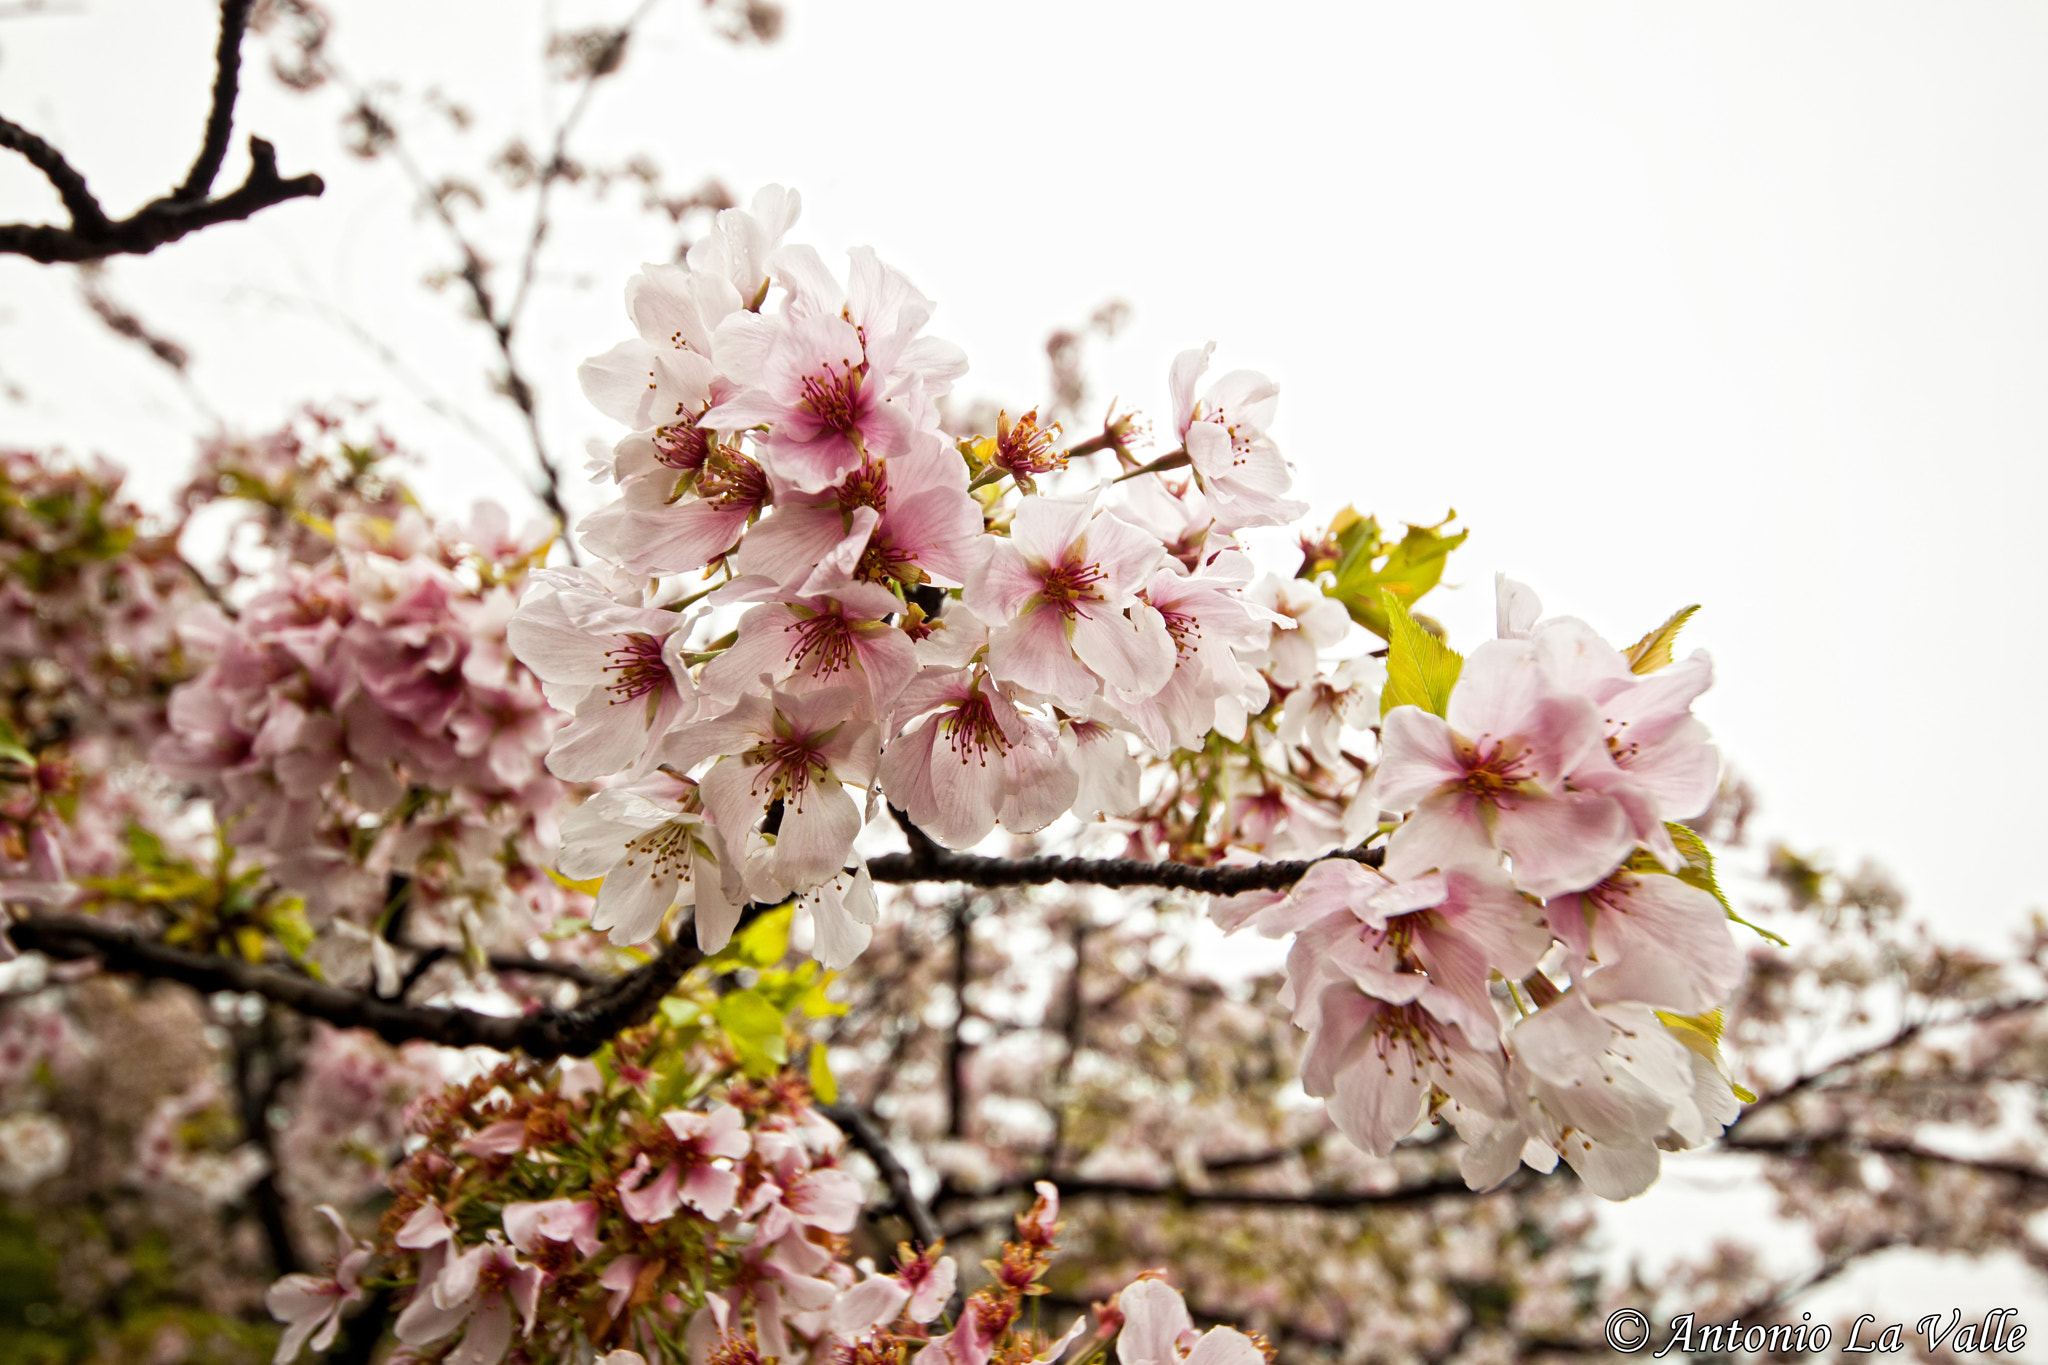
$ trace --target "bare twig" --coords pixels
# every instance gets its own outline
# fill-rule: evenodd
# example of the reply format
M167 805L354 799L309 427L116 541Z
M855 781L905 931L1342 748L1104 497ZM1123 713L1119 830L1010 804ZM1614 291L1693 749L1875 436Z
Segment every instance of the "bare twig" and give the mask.
M223 0L213 97L202 147L185 181L168 194L150 202L124 220L111 220L87 185L84 176L43 138L0 116L0 147L16 152L37 168L57 191L71 225L0 224L0 253L19 254L42 263L92 261L119 254L145 254L198 230L221 223L246 219L263 209L296 198L321 195L325 186L317 174L285 178L278 174L274 147L260 138L250 137L251 171L241 186L221 197L207 198L226 153L238 87L239 51L253 0Z

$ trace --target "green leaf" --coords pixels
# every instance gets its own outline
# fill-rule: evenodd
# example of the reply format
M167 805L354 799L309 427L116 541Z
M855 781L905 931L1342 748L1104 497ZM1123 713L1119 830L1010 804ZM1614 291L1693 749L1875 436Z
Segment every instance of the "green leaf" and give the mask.
M1332 523L1331 534L1338 549L1333 580L1324 591L1345 606L1355 621L1382 638L1391 639L1391 618L1381 594L1390 592L1399 603L1409 609L1440 582L1448 554L1464 542L1470 532L1445 535L1443 530L1455 517L1455 511L1435 526L1409 526L1398 543L1385 541L1375 519L1347 510Z
M1418 623L1391 590L1381 589L1381 600L1390 622L1387 684L1382 693L1381 715L1400 705L1415 705L1441 717L1446 714L1449 697L1462 668L1463 658Z
M267 908L262 918L265 927L284 950L295 960L302 960L314 943L315 933L306 916L303 899L288 896Z
M1737 913L1720 887L1715 873L1712 853L1703 839L1691 827L1668 821L1666 826L1685 864L1676 874L1681 881L1712 894L1721 905L1730 920L1747 928L1780 947L1790 946L1784 937L1747 920Z
M1738 1083L1731 1082L1731 1090L1739 1100L1745 1103L1755 1103L1758 1097L1755 1093Z
M730 943L711 960L714 965L725 970L741 967L767 968L781 961L786 954L794 912L794 903L787 903L761 915L734 936Z
M1654 630L1647 634L1626 652L1632 671L1638 674L1647 674L1673 663L1673 647L1680 629L1700 608L1697 603L1681 609Z
M772 1074L789 1060L782 1011L756 991L742 990L721 997L716 1008L716 1019L732 1045L742 1067L748 1074L759 1078Z
M817 1099L826 1104L836 1103L837 1098L836 1081L830 1070L825 1045L816 1042L810 1049L808 1068L810 1086Z

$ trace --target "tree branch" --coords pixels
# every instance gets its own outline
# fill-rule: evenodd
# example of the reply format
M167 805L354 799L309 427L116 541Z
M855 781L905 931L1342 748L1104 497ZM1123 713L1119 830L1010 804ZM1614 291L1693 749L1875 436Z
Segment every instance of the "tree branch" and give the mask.
M692 934L681 935L651 962L592 989L574 1007L546 1007L514 1019L458 1008L410 1005L271 967L170 946L92 918L43 914L17 919L6 932L16 946L62 960L98 959L112 972L179 981L200 990L254 993L304 1014L344 1027L369 1029L390 1042L420 1039L448 1046L483 1046L506 1052L523 1051L540 1060L593 1053L620 1030L645 1022L686 971L703 959ZM1060 881L1119 887L1155 886L1223 894L1287 887L1314 865L1312 860L1279 861L1240 867L1203 867L1171 862L1061 858L997 859L954 853L927 844L918 854L888 855L868 863L873 879L884 882L960 882L982 886L1033 885ZM493 964L504 970L546 972L576 980L564 964L508 959ZM1377 866L1383 851L1376 848L1332 854ZM743 912L742 923L766 908L755 904Z
M1278 1191L1194 1189L1181 1184L1151 1185L1125 1181L1086 1179L1071 1175L1038 1175L1010 1180L992 1189L979 1191L942 1190L934 1202L938 1207L1028 1191L1039 1180L1048 1180L1060 1190L1062 1201L1091 1197L1152 1199L1185 1206L1302 1209L1342 1212L1366 1208L1406 1207L1445 1197L1479 1197L1503 1193L1544 1177L1525 1170L1503 1185L1487 1191L1474 1191L1459 1176L1441 1176L1383 1191L1320 1189L1296 1193ZM982 1226L978 1219L966 1228ZM953 1228L954 1236L966 1229Z
M223 0L212 104L201 149L184 182L167 195L150 202L126 219L112 221L87 186L84 176L44 139L0 116L0 147L17 152L37 168L58 192L71 226L0 224L0 253L19 254L41 263L92 261L119 254L145 254L208 226L247 219L260 210L295 198L321 195L325 184L312 173L287 179L278 175L274 148L261 138L250 137L251 171L241 186L220 198L207 198L226 153L238 89L239 51L253 0Z
M505 1052L522 1051L539 1060L592 1053L619 1032L645 1022L684 974L704 958L692 934L685 932L648 963L592 991L570 1008L544 1007L518 1017L494 1016L463 1008L406 1004L265 966L165 945L125 929L82 917L40 915L17 919L8 932L16 946L62 960L98 959L107 970L144 977L173 980L204 992L228 991L254 993L306 1015L344 1027L367 1029L394 1043L417 1039L453 1047L482 1046Z
M954 882L983 887L1048 884L1056 882L1090 884L1114 888L1157 887L1229 896L1251 891L1287 889L1319 861L1342 857L1377 868L1385 857L1383 847L1334 851L1323 859L1274 861L1241 866L1204 866L1168 861L1064 858L1050 855L1018 859L990 858L944 850L934 845L919 853L882 855L867 862L872 880L885 883Z
M2048 1006L2048 997L2024 997L2018 999L1992 1003L1945 1018L1929 1017L1904 1026L1890 1037L1799 1076L1792 1081L1764 1093L1744 1107L1744 1111L1725 1131L1725 1141L1732 1141L1738 1130L1758 1113L1823 1085L1836 1076L1884 1054L1909 1045L1927 1031L1954 1026L1988 1022Z
M910 1225L919 1250L930 1250L943 1239L931 1209L916 1196L908 1173L887 1143L872 1117L863 1110L849 1104L819 1105L820 1112L847 1132L856 1147L870 1158L890 1193L894 1211L900 1213Z

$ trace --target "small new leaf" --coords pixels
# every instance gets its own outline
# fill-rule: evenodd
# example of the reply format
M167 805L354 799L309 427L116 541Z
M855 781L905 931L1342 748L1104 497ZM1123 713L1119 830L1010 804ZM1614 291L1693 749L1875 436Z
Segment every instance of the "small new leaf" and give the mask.
M1678 610L1660 626L1646 635L1626 652L1632 672L1646 675L1674 662L1673 647L1680 629L1700 608L1697 603Z
M744 990L722 996L716 1007L716 1019L730 1042L743 1069L751 1076L762 1078L775 1072L789 1059L782 1012L756 991Z
M1381 589L1381 602L1389 622L1388 682L1382 693L1381 715L1400 705L1416 705L1440 717L1447 715L1448 700L1462 668L1463 658L1417 622L1391 590Z
M1681 881L1712 894L1721 905L1730 920L1752 930L1760 936L1780 947L1789 946L1787 940L1774 932L1752 923L1738 914L1718 884L1711 852L1703 839L1690 827L1674 822L1667 822L1667 828L1685 864L1676 874Z
M829 1067L826 1047L821 1043L815 1043L810 1050L807 1069L811 1088L817 1099L826 1104L837 1102L837 1085Z
M1435 526L1409 526L1398 542L1382 541L1378 521L1347 508L1332 524L1329 537L1337 551L1334 562L1325 557L1315 563L1335 575L1324 591L1344 605L1355 621L1382 638L1392 639L1390 616L1381 594L1390 593L1408 609L1440 582L1448 554L1462 544L1469 533L1444 534L1444 529L1455 517L1455 511Z

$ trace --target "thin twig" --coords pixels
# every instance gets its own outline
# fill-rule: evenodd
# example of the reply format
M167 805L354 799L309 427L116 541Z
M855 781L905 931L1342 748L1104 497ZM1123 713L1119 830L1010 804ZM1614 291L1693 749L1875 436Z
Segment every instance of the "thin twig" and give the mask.
M124 220L111 220L87 185L84 176L43 138L0 116L0 147L20 154L40 171L58 193L70 225L0 224L0 253L19 254L42 263L92 261L119 254L145 254L201 229L221 223L247 219L260 210L295 198L319 196L325 188L320 176L309 174L285 179L278 174L274 147L259 137L249 138L252 169L242 185L224 196L207 198L227 150L238 87L239 51L253 0L223 0L213 96L202 146L185 181L167 195L151 201Z

